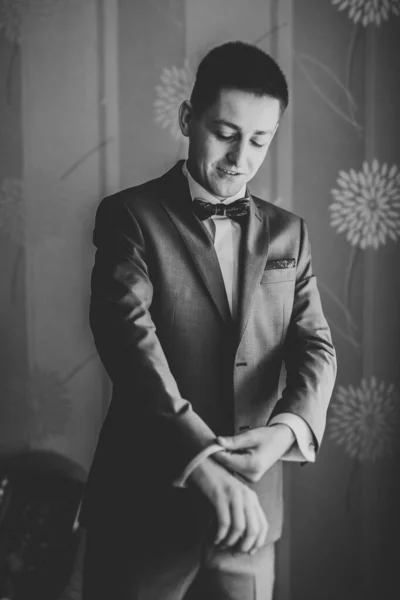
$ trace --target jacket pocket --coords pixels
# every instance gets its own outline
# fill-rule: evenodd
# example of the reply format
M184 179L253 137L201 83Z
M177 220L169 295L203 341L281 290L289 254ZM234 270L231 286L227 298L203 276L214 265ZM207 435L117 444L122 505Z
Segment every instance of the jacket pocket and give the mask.
M296 267L287 267L289 268L275 269L268 269L264 271L261 280L261 284L273 283L277 283L282 282L291 281L295 280L296 274Z

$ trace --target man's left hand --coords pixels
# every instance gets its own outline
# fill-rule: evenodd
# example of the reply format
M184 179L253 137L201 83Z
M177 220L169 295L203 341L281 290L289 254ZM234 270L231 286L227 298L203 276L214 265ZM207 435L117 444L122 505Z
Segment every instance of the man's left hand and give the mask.
M237 473L251 483L257 482L287 451L292 445L295 440L295 436L292 430L286 424L277 424L272 426L260 427L246 431L230 437L218 437L217 442L227 450L214 454L213 458L230 471Z

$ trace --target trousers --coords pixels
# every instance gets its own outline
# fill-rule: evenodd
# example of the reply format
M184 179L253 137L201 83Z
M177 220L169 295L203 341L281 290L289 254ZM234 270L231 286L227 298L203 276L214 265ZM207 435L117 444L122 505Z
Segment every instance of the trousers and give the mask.
M196 541L188 548L180 550L175 548L159 553L155 547L154 555L140 556L140 551L132 552L129 547L121 547L118 541L118 535L104 537L104 531L89 529L86 533L86 546L83 570L83 587L82 600L109 600L114 597L120 600L205 600L272 600L275 572L275 551L274 544L267 545L252 555L217 548L209 536Z

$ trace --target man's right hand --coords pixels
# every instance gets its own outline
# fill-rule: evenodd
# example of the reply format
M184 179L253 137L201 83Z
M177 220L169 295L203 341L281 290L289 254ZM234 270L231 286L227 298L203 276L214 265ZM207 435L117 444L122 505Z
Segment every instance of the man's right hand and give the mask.
M218 464L210 457L203 460L188 477L188 481L197 487L209 500L215 509L217 521L217 531L215 541L222 549L235 547L235 550L254 554L264 543L266 538L268 526L265 516L255 492L236 478L222 466Z

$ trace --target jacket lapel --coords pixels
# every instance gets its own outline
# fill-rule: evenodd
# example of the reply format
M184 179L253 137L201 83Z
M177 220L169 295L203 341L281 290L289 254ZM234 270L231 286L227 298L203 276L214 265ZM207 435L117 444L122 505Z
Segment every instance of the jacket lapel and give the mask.
M249 318L253 300L256 289L260 282L266 264L270 238L268 218L258 205L259 201L251 197L249 221L246 228L242 234L240 262L239 283L238 324L238 344L240 342L246 327Z
M161 189L161 200L164 207L177 229L212 300L226 325L232 323L230 310L221 271L213 243L207 231L191 210L191 200L188 183L182 172L182 160L167 173L160 179Z

